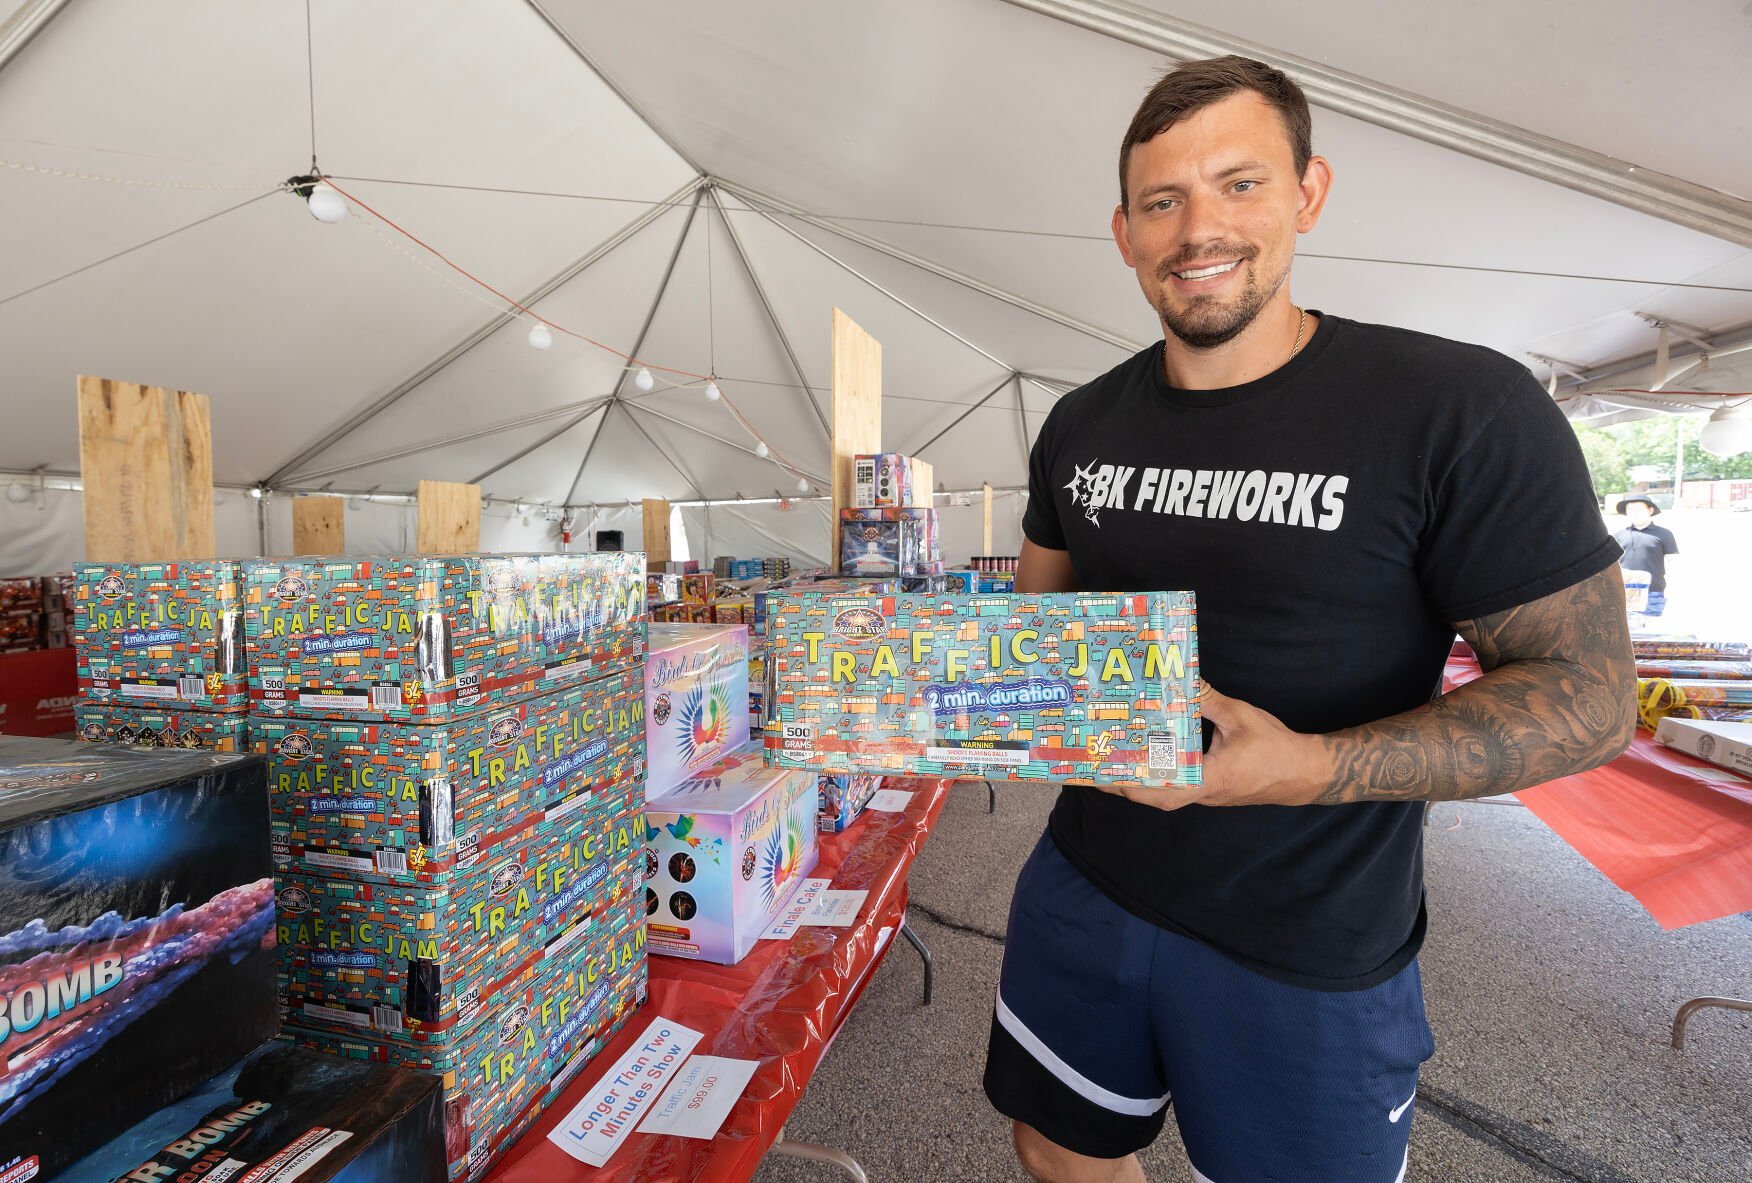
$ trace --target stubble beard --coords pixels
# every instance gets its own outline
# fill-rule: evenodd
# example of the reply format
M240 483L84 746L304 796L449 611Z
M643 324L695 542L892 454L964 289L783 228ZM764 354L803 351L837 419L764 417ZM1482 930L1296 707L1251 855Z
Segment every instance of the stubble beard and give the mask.
M1196 261L1172 260L1159 265L1157 272L1158 283L1150 298L1164 327L1189 348L1202 351L1216 348L1231 341L1246 329L1285 282L1289 271L1288 266L1268 285L1260 283L1252 265L1259 257L1254 253L1244 258L1248 279L1241 292L1225 303L1212 296L1199 296L1183 307L1175 307L1169 289L1173 270L1186 270L1198 265Z

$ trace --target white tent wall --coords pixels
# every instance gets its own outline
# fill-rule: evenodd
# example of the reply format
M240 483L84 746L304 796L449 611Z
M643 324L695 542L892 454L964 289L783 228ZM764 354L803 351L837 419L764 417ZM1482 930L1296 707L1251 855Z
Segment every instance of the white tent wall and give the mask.
M78 490L47 488L35 490L30 501L18 504L0 496L0 577L33 576L70 570L73 564L85 560L82 494ZM226 557L253 557L259 553L256 502L244 493L234 490L216 491L218 499L214 512L216 554ZM0 486L10 485L12 480L0 477Z

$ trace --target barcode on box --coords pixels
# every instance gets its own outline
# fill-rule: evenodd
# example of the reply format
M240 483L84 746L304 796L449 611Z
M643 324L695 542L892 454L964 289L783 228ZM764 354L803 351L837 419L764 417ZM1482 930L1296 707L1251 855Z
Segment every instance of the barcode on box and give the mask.
M400 1033L403 1029L403 1021L401 1013L394 1008L382 1006L373 1006L372 1011L372 1020L377 1029L387 1033Z
M376 869L380 872L399 875L404 875L408 873L408 859L405 851L382 849L375 853Z
M204 678L197 676L186 676L178 678L177 689L178 697L187 700L198 700L204 698Z
M401 704L401 695L399 687L391 685L376 685L371 688L371 705L373 709L384 710L392 710L398 708Z

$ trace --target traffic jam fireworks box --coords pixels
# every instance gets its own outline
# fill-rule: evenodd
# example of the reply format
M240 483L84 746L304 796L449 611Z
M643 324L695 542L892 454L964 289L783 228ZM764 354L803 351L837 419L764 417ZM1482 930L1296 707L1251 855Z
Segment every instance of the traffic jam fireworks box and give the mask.
M275 1040L74 1164L60 1177L63 1183L174 1183L202 1178L309 1183L442 1183L446 1178L441 1083L427 1074L330 1056Z
M749 636L745 625L654 624L650 628L649 650L644 671L644 711L648 767L647 795L660 795L698 769L714 762L749 741L748 696Z
M248 694L240 594L240 564L227 559L151 564L77 564L73 608L79 691L90 701L227 712L247 709Z
M377 1041L294 1024L284 1030L289 1041L341 1056L405 1066L436 1075L444 1089L446 1156L452 1181L477 1177L643 1003L646 993L645 927L636 907L623 910L616 924L605 926L531 961L499 992L477 1021L446 1043L419 1045Z
M230 752L248 752L248 719L244 714L122 706L80 700L73 707L77 738L89 742L127 744L149 748L161 747Z
M633 552L530 555L391 556L356 559L308 558L251 563L245 575L244 631L249 648L251 710L261 715L405 722L437 722L474 713L532 694L630 669L642 661L645 647L643 556Z
M769 600L769 678L775 689L764 737L769 761L783 768L1166 787L1196 785L1201 781L1202 743L1196 704L1197 658L1194 600L1191 591L1113 594L932 595L854 596L791 593Z
M15 1179L54 1172L251 1051L275 1033L273 895L262 762L252 757L0 736L0 1170Z
M471 1021L488 992L552 938L636 895L643 862L635 857L645 838L643 816L636 798L605 815L588 808L538 818L496 852L439 887L362 883L317 875L282 873L277 879L278 926L286 1012L299 1023L422 1042L443 1041L452 1027Z
M818 799L814 775L766 768L758 743L750 743L647 804L648 839L653 857L645 864L651 950L655 952L726 964L740 962L817 860Z
M607 801L637 801L645 765L643 676L637 668L601 679L576 684L481 714L434 725L252 717L251 744L267 757L276 863L280 869L384 883L444 884L526 826L531 816L570 802L585 808Z

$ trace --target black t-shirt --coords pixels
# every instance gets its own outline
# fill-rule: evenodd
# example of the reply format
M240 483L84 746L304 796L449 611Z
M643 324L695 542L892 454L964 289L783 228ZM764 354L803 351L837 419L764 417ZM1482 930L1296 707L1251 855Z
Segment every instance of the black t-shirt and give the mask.
M1166 385L1159 342L1056 403L1033 448L1024 534L1038 546L1066 551L1085 590L1195 590L1201 674L1219 691L1267 710L1293 729L1315 734L1370 722L1423 705L1436 693L1456 622L1500 611L1564 589L1612 565L1620 553L1606 532L1576 438L1559 410L1525 368L1497 352L1418 333L1324 316L1303 351L1274 373L1236 388L1190 391ZM1049 821L1054 842L1095 884L1136 915L1195 937L1276 978L1323 989L1361 989L1390 977L1414 957L1422 939L1422 802L1374 802L1335 806L1189 807L1168 813L1088 788L1066 786Z
M1679 553L1674 535L1663 527L1651 524L1644 527L1628 526L1616 533L1613 537L1624 553L1619 565L1627 569L1645 571L1650 574L1650 592L1665 592L1664 559L1666 555Z

